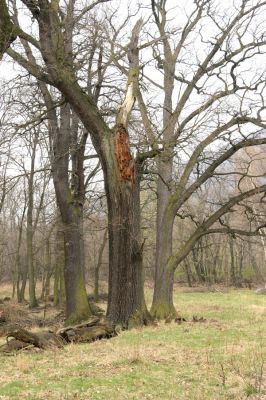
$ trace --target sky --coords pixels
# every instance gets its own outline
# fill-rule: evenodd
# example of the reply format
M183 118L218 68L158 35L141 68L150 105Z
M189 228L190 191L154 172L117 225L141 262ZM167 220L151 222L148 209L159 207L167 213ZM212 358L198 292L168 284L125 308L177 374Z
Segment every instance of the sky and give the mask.
M193 9L193 0L180 0L176 2L168 0L169 10L170 17L169 28L177 30L177 37L185 21L185 14L190 13ZM177 66L177 71L184 69L187 79L192 70L189 70L186 66L186 61L192 59L194 55L193 52L197 51L199 57L204 56L204 46L199 39L200 35L196 35L191 39L195 42L190 43L191 49L182 65L180 62ZM147 23L144 27L145 36L149 41L153 36L152 27L148 20L149 12L148 7L150 4L150 0L140 0L141 10L135 14L129 26L133 26L134 22L141 16ZM14 80L17 75L21 73L21 69L16 65L6 56L0 66L0 78L10 80ZM239 1L225 0L222 2L216 0L217 8L217 15L222 14L224 9L229 8L227 12L227 17L232 14ZM118 16L115 23L118 23L124 19L127 14L128 9L127 2L115 0L110 3L113 8L118 7ZM145 74L150 77L158 83L162 84L162 74L155 69L151 62L150 66L146 65L144 69ZM209 40L215 33L213 24L203 24L201 31ZM30 32L32 29L31 20L24 13L20 19L24 29ZM152 51L150 49L142 51L141 55L142 61L146 62L152 59ZM155 103L162 104L162 94L154 87L154 99ZM126 26L120 39L121 43L125 43L125 36L129 36L130 32L130 28ZM261 61L255 66L250 64L250 67L259 69L265 67L264 59L261 56ZM138 1L130 2L130 6L132 11L137 8ZM195 104L202 99L195 94L193 99ZM102 13L109 7L106 3L102 8ZM245 76L247 80L250 75L250 71L246 71ZM147 98L148 94L144 91L143 95ZM264 16L260 15L259 19L264 20ZM178 92L176 89L175 100L178 96ZM172 7L173 4L178 4L178 7ZM251 0L250 3L255 3L255 0ZM212 84L216 86L215 80ZM23 75L27 73L23 71Z

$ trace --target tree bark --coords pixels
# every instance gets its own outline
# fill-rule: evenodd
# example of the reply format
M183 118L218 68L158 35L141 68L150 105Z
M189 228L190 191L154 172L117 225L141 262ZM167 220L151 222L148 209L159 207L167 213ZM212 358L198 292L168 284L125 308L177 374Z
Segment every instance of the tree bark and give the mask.
M34 233L33 224L34 189L33 185L34 183L34 179L35 161L37 145L38 137L38 133L35 133L33 138L32 147L31 164L31 168L28 179L28 198L27 221L27 229L26 233L27 251L28 279L29 277L29 304L30 308L35 308L38 304L36 297L35 288L35 272L33 256L33 237Z
M170 209L168 211L164 210L165 217L160 221L161 215L158 209L157 226L156 253L155 285L151 312L152 316L158 319L171 318L177 315L176 311L174 307L172 295L174 279L174 273L170 273L167 269L167 263L172 254L172 236L174 217Z
M148 314L143 294L142 261L141 245L139 241L140 223L139 216L135 217L134 207L139 207L139 178L135 168L135 164L130 152L127 127L128 119L136 98L135 87L139 74L137 42L142 21L137 23L133 31L129 49L130 70L128 76L128 81L125 99L118 112L116 126L113 130L108 127L102 117L93 99L80 88L75 77L66 63L63 40L59 32L58 18L49 6L47 2L41 10L40 19L40 34L42 49L50 75L57 87L65 96L91 136L95 148L99 156L103 168L108 207L109 225L109 298L107 314L112 321L129 327L134 322L146 323ZM47 35L51 21L55 25L55 30L60 37L60 47L63 57L59 59L53 47L53 43ZM51 14L53 19L48 19ZM62 211L62 220L64 219Z
M49 298L50 294L50 284L52 272L51 263L50 241L49 237L48 236L45 241L44 258L44 272L43 283L42 294L41 298L46 301Z
M139 183L134 171L134 161L131 156L129 147L127 130L128 120L136 98L136 88L139 76L138 53L138 42L142 21L138 21L133 30L131 40L128 47L129 68L127 89L125 99L118 112L117 121L115 129L110 129L104 120L94 99L90 94L86 94L80 85L74 71L71 49L71 41L65 36L70 35L73 27L73 20L69 14L70 24L63 27L59 9L59 3L51 3L45 0L40 0L37 7L32 4L26 4L39 24L40 48L50 81L65 97L83 124L87 132L91 134L93 144L101 162L104 174L109 216L109 260L110 270L108 315L113 320L127 326L137 318L141 323L146 322L147 311L143 294L142 263L142 248L139 238L140 227L139 218L135 219L133 211L135 198L139 203ZM72 253L77 252L76 247L80 248L80 239L79 220L82 204L79 204L79 196L75 196L69 189L67 173L67 164L69 152L69 143L67 136L63 136L63 128L56 135L55 151L53 167L53 173L56 195L63 223L65 240L65 269L67 314L69 322L83 317L89 310L82 271L80 253L75 261ZM78 311L74 306L72 298L77 299ZM78 291L82 298L78 299Z
M135 163L131 155L128 140L128 134L125 127L118 125L115 132L114 139L109 145L109 149L113 149L110 160L114 167L104 168L107 199L108 203L109 229L109 285L107 317L115 323L121 324L125 327L129 327L148 323L150 318L144 298L142 254L142 249L140 233L140 173L141 166L137 163Z
M17 300L19 303L22 302L21 296L20 281L22 274L21 256L20 252L21 252L22 239L23 229L23 225L26 209L26 203L25 201L23 210L19 227L18 240L17 246L16 263L16 270L15 274L16 282L15 281L16 286Z
M159 156L157 161L158 169L157 192L156 241L155 272L155 285L151 313L154 317L159 318L169 317L169 314L176 315L173 302L169 300L168 292L172 290L174 275L170 278L166 268L168 260L172 253L173 225L175 216L169 206L169 200L171 196L172 189L173 169L173 158L175 124L172 119L175 67L178 54L176 51L172 51L170 43L165 30L165 22L164 17L161 22L157 17L155 9L153 8L154 15L159 32L164 37L163 42L163 62L162 62L164 78L163 85L164 94L163 111L163 122L162 135L164 147L163 153ZM166 17L165 3L159 11ZM166 288L166 281L170 284L170 288Z
M5 0L0 0L0 59L1 61L3 55L10 45L16 38L17 34L17 29L12 22L8 12L8 9Z
M54 305L56 306L65 304L65 288L64 269L65 265L64 242L64 238L61 224L60 219L62 218L58 214L57 221L57 227L55 241L55 266L54 271L55 269L54 278Z
M97 265L95 266L94 277L94 302L96 302L96 304L99 300L99 274L100 268L102 264L102 259L105 246L107 241L107 237L108 229L106 229L104 233L104 235L102 243L99 250Z
M92 313L89 306L85 285L83 263L81 248L83 243L81 228L81 223L83 212L84 194L81 188L84 184L79 176L70 189L68 173L69 153L71 134L71 127L70 122L71 116L69 104L61 106L61 123L54 139L53 177L57 201L61 216L64 241L65 269L64 267L66 295L66 313L67 319L66 324L72 324L88 318Z

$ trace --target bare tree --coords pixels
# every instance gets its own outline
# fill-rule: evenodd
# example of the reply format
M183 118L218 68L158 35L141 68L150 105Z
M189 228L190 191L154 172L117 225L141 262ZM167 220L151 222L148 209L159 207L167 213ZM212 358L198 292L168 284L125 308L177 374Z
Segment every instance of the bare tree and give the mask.
M258 1L253 4L242 1L239 8L232 7L230 15L220 10L218 3L209 1L200 1L190 5L191 13L184 17L185 22L181 28L175 26L174 9L171 9L171 19L169 14L170 4L166 1L152 1L151 6L156 26L161 40L153 45L153 64L162 76L159 82L144 74L144 79L152 90L156 90L164 98L163 105L154 103L154 109L158 109L157 113L152 113L146 105L145 97L139 90L138 97L140 110L148 141L154 149L163 144L163 150L158 157L157 168L157 227L155 288L151 314L161 319L175 313L172 298L174 271L179 264L202 236L220 217L244 197L264 191L264 186L257 189L224 201L224 205L203 221L180 250L173 255L172 246L172 234L177 215L182 215L190 198L210 179L213 183L218 168L237 152L241 148L265 143L265 138L258 128L266 126L262 116L264 106L263 97L264 85L263 72L254 71L251 79L245 78L244 65L250 69L250 60L258 58L264 52L265 38L260 29L260 21L256 19L258 14L265 6L265 1ZM249 96L254 96L254 107L251 112L249 105ZM204 21L208 21L213 30L211 36ZM254 23L250 35L246 35L248 28ZM155 123L162 115L162 124ZM245 134L242 126L246 127Z
M265 185L260 184L254 188L234 193L230 191L196 222L194 229L173 254L172 241L174 223L187 214L188 203L205 188L206 182L213 184L221 178L221 167L240 149L266 143L265 134L260 130L266 126L263 117L264 105L263 101L264 81L262 71L254 70L251 77L244 72L263 53L265 41L257 15L266 2L258 0L251 4L245 0L240 1L238 9L233 7L230 13L221 13L217 3L208 0L193 2L190 14L181 28L174 26L174 20L170 20L167 1L151 1L151 9L155 24L147 33L149 39L145 45L140 45L140 32L144 24L141 20L135 24L128 44L120 47L120 55L115 54L114 43L110 48L113 66L126 75L127 79L125 94L116 109L116 116L105 115L98 100L101 93L104 50L103 40L98 41L93 37L89 63L96 63L98 80L95 86L91 72L84 88L84 78L76 66L80 62L75 48L77 44L73 35L85 15L91 15L93 10L102 1L97 1L78 12L75 2L70 1L64 6L56 2L23 0L25 12L30 12L38 27L39 35L27 37L25 32L19 36L24 46L24 51L12 47L6 52L39 81L53 86L63 95L61 113L67 113L72 116L61 120L69 125L64 128L64 135L76 115L84 125L85 134L89 133L103 170L108 207L109 251L109 297L107 314L113 321L128 326L137 322L146 323L149 318L143 292L142 252L144 247L140 232L140 184L144 167L148 166L157 177L157 225L155 289L151 314L159 318L175 315L172 295L175 270L204 235L215 233L245 234L244 230L224 225L223 216L238 204L242 204L253 195L258 203L262 203ZM60 143L55 149L53 169L57 198L61 196L65 206L60 210L75 228L65 233L65 252L80 245L74 230L78 232L81 197L71 192L70 201L66 202L69 184L66 172L69 152L69 136L55 136ZM134 157L131 150L129 136L131 129L130 120L135 115L133 111L136 99L145 130L143 150ZM66 286L75 275L76 267L80 276L82 262L71 261ZM77 299L70 294L68 306L68 317L77 311ZM139 60L140 50L152 46L151 60ZM158 80L145 71L147 65L163 75ZM247 235L260 234L262 226L252 227ZM156 166L145 161L158 155ZM204 22L209 22L213 30L211 36ZM83 288L77 291L84 300L85 293ZM89 313L85 301L85 309L79 316ZM18 19L13 18L14 23L19 31ZM83 184L83 178L79 177L78 182ZM54 109L52 104L46 110ZM84 192L78 187L79 194Z

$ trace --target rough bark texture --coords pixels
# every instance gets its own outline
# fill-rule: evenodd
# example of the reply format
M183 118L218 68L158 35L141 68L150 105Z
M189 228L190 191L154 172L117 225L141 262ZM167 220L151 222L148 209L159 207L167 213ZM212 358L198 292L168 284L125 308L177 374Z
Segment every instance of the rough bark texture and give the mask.
M174 143L175 125L172 120L174 83L175 69L175 65L178 53L172 52L165 30L165 20L160 21L156 19L159 31L164 38L163 43L163 54L164 60L163 64L164 78L163 86L164 90L163 119L163 125L162 134L164 145L164 152L159 156L157 161L158 169L157 194L156 235L155 277L155 285L154 294L151 312L154 317L159 318L168 318L170 313L175 313L173 302L169 295L169 291L171 292L173 285L173 273L170 279L167 269L167 263L172 254L172 245L173 225L175 216L169 202L172 190L173 168L173 157ZM165 12L165 5L161 8L162 16ZM167 283L171 286L167 288ZM153 11L155 16L157 14Z
M84 89L80 86L75 75L72 56L71 35L73 28L72 10L68 9L65 27L59 11L59 3L40 0L36 5L31 2L26 4L38 24L39 30L40 50L46 66L46 72L50 82L61 92L83 124L87 132L91 134L93 144L101 162L104 174L108 205L109 218L110 264L109 297L108 314L113 320L127 326L134 316L138 314L139 320L145 323L147 312L143 296L142 263L142 251L139 234L133 211L135 199L139 202L139 185L135 183L134 163L129 147L127 125L136 97L136 84L139 76L138 49L138 42L142 21L138 21L133 30L131 40L128 47L129 70L127 87L125 99L117 114L116 128L111 131L102 116L93 96L85 93ZM65 132L66 127L57 131L54 147L53 175L57 199L64 226L65 246L66 258L65 263L66 297L68 321L82 318L90 312L84 290L84 285L82 281L82 261L76 247L80 248L81 239L77 236L81 233L79 215L82 215L79 192L69 190L66 171L69 152L69 142ZM50 117L51 125L55 125ZM78 304L79 309L74 310ZM82 184L79 176L79 184Z
M151 311L152 316L157 319L171 319L176 317L177 313L173 303L173 292L174 276L174 272L165 268L162 271L161 280L158 286L158 281L155 291Z
M107 315L113 322L121 324L126 327L139 324L147 324L149 317L144 299L142 261L142 250L140 232L140 216L139 207L140 201L139 197L140 187L139 188L140 178L138 168L134 163L133 159L130 155L130 151L127 137L123 128L123 134L124 142L121 144L121 125L117 129L114 140L116 148L114 161L115 169L109 168L105 170L106 180L109 184L106 188L108 202L109 222L109 297ZM124 165L126 171L121 171L121 165ZM119 148L117 145L117 136L119 136Z
M176 312L173 303L172 295L174 278L174 272L168 272L167 267L168 261L172 254L172 236L174 217L171 208L167 209L166 203L168 196L165 188L162 192L162 198L158 197L157 216L156 256L155 283L153 301L151 311L152 316L159 319L169 318L170 314L174 317L176 316ZM163 211L163 217L160 216Z
M11 22L5 0L0 0L0 60L1 60L4 53L8 48L12 42L16 39L17 34L16 29L12 22Z
M66 304L67 324L72 324L87 319L92 313L90 309L86 292L85 285L83 265L83 253L81 250L83 243L81 224L83 211L84 195L82 178L78 178L70 187L68 173L69 151L71 136L71 128L70 121L71 117L69 104L61 107L61 123L54 140L53 177L58 206L60 211L62 222L62 227L64 238L64 244L65 266L64 270L66 294Z

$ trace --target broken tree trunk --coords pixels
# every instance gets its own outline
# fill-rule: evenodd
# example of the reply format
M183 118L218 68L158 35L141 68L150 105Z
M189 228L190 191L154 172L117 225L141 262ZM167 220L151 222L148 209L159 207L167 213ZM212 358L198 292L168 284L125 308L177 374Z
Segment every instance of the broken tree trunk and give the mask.
M43 349L53 348L57 347L58 348L62 348L65 343L64 342L63 338L59 336L52 332L47 331L38 333L33 333L19 327L12 329L8 332L7 339L11 337L19 341L24 343L31 344L36 347Z
M77 343L86 342L90 342L101 339L106 338L110 338L118 335L114 326L104 319L98 318L93 318L93 319L78 325L73 326L69 326L58 331L57 334L61 337L67 342L73 342Z
M49 331L34 333L20 327L10 325L6 332L7 344L0 347L0 353L9 353L15 351L21 350L27 347L36 347L42 349L61 348L68 343L83 343L118 336L114 326L108 321L106 319L97 317L78 325L65 327L61 329L56 333ZM12 338L10 341L7 339Z
M3 353L13 353L11 352L22 350L31 347L33 347L33 345L14 339L12 339L5 344L0 347L0 352Z

